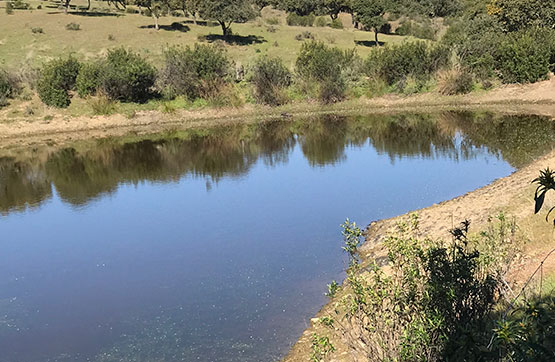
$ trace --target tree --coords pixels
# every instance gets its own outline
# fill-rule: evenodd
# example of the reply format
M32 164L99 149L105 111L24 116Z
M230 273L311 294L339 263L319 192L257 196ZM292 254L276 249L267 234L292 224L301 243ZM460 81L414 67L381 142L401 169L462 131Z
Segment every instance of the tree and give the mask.
M253 19L257 16L258 12L255 10L253 2L249 0L206 0L199 5L199 13L202 18L216 21L220 24L224 36L228 36L230 33L232 23L243 23Z
M323 9L333 20L337 19L340 12L351 12L352 4L352 0L323 0Z
M488 7L488 13L496 17L503 26L505 31L512 32L528 28L534 26L545 27L555 29L555 2L542 0L492 0Z
M323 2L325 0L282 0L277 3L277 7L289 13L295 13L300 16L306 16L310 14L319 12L322 8Z
M141 7L147 8L154 20L155 24L155 29L159 31L159 24L158 20L162 13L162 9L169 6L168 0L135 0L135 4Z
M378 34L380 29L386 22L384 18L386 8L384 0L354 0L353 7L353 12L354 12L356 21L362 24L365 28L374 30L375 35L375 39L376 45L379 45L378 38Z

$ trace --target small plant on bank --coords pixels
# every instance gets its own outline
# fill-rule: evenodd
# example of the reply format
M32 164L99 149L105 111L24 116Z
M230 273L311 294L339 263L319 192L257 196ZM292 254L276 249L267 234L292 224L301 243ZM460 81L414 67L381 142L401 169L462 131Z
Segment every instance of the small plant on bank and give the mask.
M7 98L13 98L19 94L22 90L21 81L19 77L13 73L4 70L0 70L0 97L2 97L7 104Z
M464 94L468 93L472 90L474 83L472 74L465 69L459 67L455 67L448 70L438 72L438 92L444 95L449 95Z
M89 105L90 105L94 115L109 115L114 113L116 109L115 103L104 94L101 94L96 97L89 99Z
M75 31L81 30L80 29L80 24L74 23L73 22L66 25L66 30Z
M340 285L334 280L326 287L328 287L328 291L325 295L333 299L336 295L340 288Z
M6 4L5 11L7 15L12 15L13 13L13 6L11 2L12 1L7 1Z
M329 337L325 336L320 336L314 332L312 336L311 347L311 351L310 360L314 362L319 362L323 361L326 357L335 351L334 345L330 342Z
M291 82L291 74L280 58L275 58L261 57L256 61L252 71L251 81L254 87L254 95L257 101L260 103L271 105L281 105L288 102L286 88L290 86Z
M555 172L548 168L541 171L539 176L531 182L538 184L535 194L534 198L535 202L535 213L537 214L542 208L545 201L545 197L548 191L555 191ZM548 212L546 216L547 221L550 213L555 209L553 206ZM555 219L554 224L555 226Z
M42 34L44 33L43 28L39 27L33 27L31 30L33 34Z

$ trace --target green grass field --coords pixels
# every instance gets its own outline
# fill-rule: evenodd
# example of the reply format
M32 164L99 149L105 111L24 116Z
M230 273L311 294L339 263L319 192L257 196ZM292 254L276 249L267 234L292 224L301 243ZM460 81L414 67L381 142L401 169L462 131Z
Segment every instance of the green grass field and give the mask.
M10 68L19 67L25 63L35 66L54 57L71 54L82 60L89 59L102 54L108 49L120 46L128 47L139 52L156 64L160 64L164 47L175 45L192 45L200 41L218 41L221 30L219 26L196 25L189 18L168 16L160 19L161 30L157 31L152 28L154 19L141 15L116 12L114 7L109 14L104 9L109 9L105 2L92 1L92 9L89 13L81 12L75 10L66 15L63 11L58 9L58 3L49 1L29 1L34 10L15 10L12 15L7 15L4 8L6 2L0 1L0 66ZM356 30L351 25L350 16L345 14L342 18L345 29L334 29L327 27L294 27L285 25L285 17L283 13L269 9L263 11L262 17L245 24L234 24L232 28L234 33L243 44L226 43L229 55L237 62L245 65L262 53L283 58L286 64L292 66L302 42L294 38L305 30L311 32L316 39L343 49L356 48L359 55L366 56L371 50L370 43L373 39L373 33ZM405 37L380 34L380 41L387 43L401 42ZM77 31L66 30L67 23L76 23L80 25L81 30ZM174 21L184 24L181 30L168 29ZM86 6L86 1L78 0L71 5ZM269 19L279 19L279 25L269 25ZM44 33L33 33L31 28L42 28ZM43 7L36 11L38 5ZM201 38L208 36L208 40Z

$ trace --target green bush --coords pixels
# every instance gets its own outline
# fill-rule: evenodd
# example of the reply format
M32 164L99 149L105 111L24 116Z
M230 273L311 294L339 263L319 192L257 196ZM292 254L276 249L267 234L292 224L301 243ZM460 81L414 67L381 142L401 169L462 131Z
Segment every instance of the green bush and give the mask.
M449 27L441 42L446 47L454 50L460 61L462 66L468 69L480 79L485 80L495 76L497 51L503 33L499 24L491 17L486 14L482 14L468 18L463 18Z
M313 26L316 19L316 17L314 14L310 14L305 16L296 14L297 13L289 13L287 16L286 21L289 26L300 26L311 27Z
M404 43L400 45L386 46L372 51L366 61L365 67L365 71L368 76L376 78L381 78L391 85L403 80L410 76L417 78L427 78L432 74L446 66L449 62L450 51L446 47L439 45L430 45L425 42L418 41Z
M12 15L13 13L13 6L11 2L10 1L6 2L6 4L5 11L7 15Z
M291 83L291 74L280 58L275 58L261 57L256 61L252 71L251 81L254 86L254 96L258 102L271 105L280 105L288 102L285 90Z
M76 23L72 23L74 22L67 24L66 26L66 30L76 31L80 30L80 25Z
M64 108L70 105L70 98L69 91L74 89L77 76L78 76L81 65L75 58L70 57L66 59L60 58L46 63L41 70L37 85L37 89L39 96L43 102L47 105L60 108Z
M395 33L399 35L406 36L413 36L417 38L424 39L434 40L436 37L436 33L432 26L428 23L421 24L411 21L405 21L396 29Z
M80 97L84 97L95 94L101 88L103 80L102 78L104 70L106 66L104 62L100 61L91 63L87 63L82 66L76 79L76 90Z
M498 70L504 83L532 83L541 80L546 79L550 70L550 48L539 39L536 39L534 31L527 31L509 34L502 40L499 46L497 57Z
M13 1L8 1L7 4L9 3L10 4L12 9L19 10L27 10L31 9L31 7L29 3L26 3L21 0L15 0Z
M329 26L334 29L343 29L344 27L342 21L338 18L334 19L333 19Z
M167 98L173 98L181 95L185 96L191 100L217 91L217 88L228 82L232 66L224 48L211 45L196 44L194 48L169 48L165 53L165 59L164 66L158 75L157 86Z
M495 329L492 341L492 350L491 355L502 361L551 361L555 360L555 295L548 295L543 297L537 296L527 301L516 306L507 317L498 321Z
M356 57L354 51L348 51L344 52L337 48L330 48L321 42L311 41L303 44L297 58L296 65L297 72L302 79L309 84L313 83L317 85L318 96L321 101L325 103L330 103L340 101L345 97L346 85L346 74L353 64Z
M318 27L324 27L328 25L328 22L326 17L320 16L321 17L317 17L315 21L315 26Z
M142 102L146 100L151 96L154 83L156 79L156 69L140 56L134 52L121 48L109 51L106 61L102 76L102 89L110 99L131 102Z
M278 17L269 17L271 18L266 18L265 20L268 25L279 25L280 23L280 21Z
M4 70L0 70L0 97L4 97L5 99L9 98L13 98L20 93L21 89L21 83L19 77L14 74Z

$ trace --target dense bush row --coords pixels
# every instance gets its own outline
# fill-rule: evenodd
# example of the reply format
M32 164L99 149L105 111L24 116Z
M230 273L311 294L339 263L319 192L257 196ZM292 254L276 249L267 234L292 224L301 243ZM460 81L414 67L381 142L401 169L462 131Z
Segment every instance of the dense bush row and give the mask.
M541 23L533 22L534 26L517 26L518 22L500 9L495 9L494 16L484 13L461 18L450 27L441 42L453 50L461 64L468 69L480 79L500 78L504 83L530 83L545 79L555 67L555 24L548 25ZM518 9L520 16L525 17L526 3L524 1ZM499 1L498 6L511 1ZM536 14L534 8L532 13Z
M36 89L41 101L50 106L63 108L69 106L74 92L83 98L97 95L105 97L108 101L135 102L141 103L156 98L171 100L179 97L192 102L201 99L213 105L241 105L245 96L263 104L282 105L294 98L317 99L324 103L334 103L350 96L373 95L396 91L409 94L436 87L439 92L447 95L467 93L473 89L475 79L485 84L495 77L506 83L527 83L545 79L555 68L555 29L536 28L506 33L486 30L501 28L490 16L478 16L464 27L460 24L454 24L439 43L416 41L374 48L366 59L360 58L354 50L344 51L312 39L304 40L292 72L277 58L260 57L248 68L246 78L229 58L224 47L217 45L196 45L192 48L173 47L164 51L164 65L158 70L137 53L121 48L112 50L104 57L84 63L72 57L56 59L44 64L37 77ZM4 105L21 90L20 79L5 72L0 72L0 105ZM252 84L250 95L239 94L241 87L234 83L246 79Z

